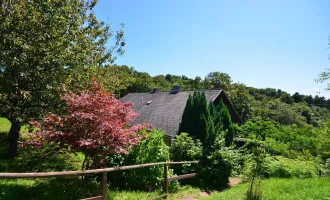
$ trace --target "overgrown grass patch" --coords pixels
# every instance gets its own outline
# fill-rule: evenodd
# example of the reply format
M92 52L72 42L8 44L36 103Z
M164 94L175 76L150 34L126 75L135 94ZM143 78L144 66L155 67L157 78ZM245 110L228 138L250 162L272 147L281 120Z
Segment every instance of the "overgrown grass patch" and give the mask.
M296 178L288 179L274 179L263 180L261 183L262 198L266 200L279 200L277 199L293 200L312 199L325 200L330 199L330 191L329 187L330 183L330 178L320 178L300 179ZM215 193L207 199L214 200L241 200L245 199L245 194L248 189L248 185L247 183L235 187L230 189L225 190L222 192Z

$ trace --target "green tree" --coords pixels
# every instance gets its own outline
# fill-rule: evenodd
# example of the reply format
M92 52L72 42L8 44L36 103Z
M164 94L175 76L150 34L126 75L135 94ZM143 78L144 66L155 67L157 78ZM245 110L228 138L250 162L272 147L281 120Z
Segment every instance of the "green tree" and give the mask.
M234 129L233 124L231 120L231 116L227 107L221 99L219 106L219 110L221 123L222 129L224 131L226 131L225 138L225 144L226 146L230 146L232 144L234 133Z
M40 118L46 112L59 110L63 107L59 100L59 91L68 89L62 85L66 83L68 87L81 87L84 80L99 76L104 63L111 63L115 60L114 54L123 54L123 47L125 43L123 39L124 32L120 30L115 36L116 42L110 49L106 48L106 43L112 35L109 25L97 20L93 11L97 1L91 0L72 0L40 1L36 0L28 1L19 1L3 0L0 5L0 108L0 116L9 119L12 124L8 138L9 140L8 157L14 157L17 153L17 143L21 125L33 118Z
M220 72L211 72L205 77L204 82L206 88L209 89L223 89L227 90L229 89L232 82L231 78L228 74Z
M243 84L234 83L231 88L228 92L229 97L239 115L243 121L247 121L251 116L251 104L252 104L254 100L252 96L249 93L245 85Z
M153 87L154 87L154 83L152 78L148 73L144 72L138 72L136 71L134 72L135 80L132 85L128 88L129 92L151 92Z
M171 84L168 82L166 80L164 75L159 75L154 77L153 76L153 81L155 86L161 91L170 91L171 89Z
M294 93L293 97L292 95L294 102L298 103L303 101L303 95L301 95L297 92L295 93Z
M186 105L182 118L179 128L179 133L185 132L190 134L193 138L198 139L199 139L203 142L204 142L206 137L207 131L207 120L204 119L209 119L210 112L209 114L209 112L207 100L204 92L196 91L195 91L192 96L189 96Z
M290 104L294 103L293 102L293 100L290 94L285 92L282 92L280 96L280 100L285 103Z
M210 146L213 144L214 140L222 131L226 132L225 136L226 140L225 145L229 147L232 143L235 129L231 120L231 116L227 107L221 99L220 103L215 107L212 102L208 103L204 92L195 91L193 96L189 96L186 105L182 118L179 129L179 133L185 132L190 134L194 139L198 139L202 142L204 146Z
M193 111L193 98L190 94L189 96L182 116L182 119L179 128L179 133L188 132L186 133L191 133L192 129L192 126L194 119L192 115Z
M98 77L98 81L102 83L106 90L119 96L120 97L124 96L129 93L129 88L135 81L134 72L134 68L126 66L127 65L118 66L120 65L106 65L105 67L101 69L101 76Z
M192 89L196 90L203 89L202 81L201 77L197 76L196 76L192 82Z

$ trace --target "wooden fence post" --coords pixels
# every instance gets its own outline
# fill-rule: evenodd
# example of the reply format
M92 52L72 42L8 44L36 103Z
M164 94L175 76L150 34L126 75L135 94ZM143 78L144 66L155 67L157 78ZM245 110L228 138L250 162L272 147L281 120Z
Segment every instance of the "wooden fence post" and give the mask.
M167 164L164 164L164 192L167 193L168 193L168 176L167 171L168 173Z
M103 172L102 179L102 188L103 198L101 199L106 200L107 200L107 172Z

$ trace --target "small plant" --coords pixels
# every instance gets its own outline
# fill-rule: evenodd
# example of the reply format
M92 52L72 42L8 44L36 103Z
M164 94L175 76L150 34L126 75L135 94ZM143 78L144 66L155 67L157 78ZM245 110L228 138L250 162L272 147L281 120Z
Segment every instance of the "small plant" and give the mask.
M262 141L255 140L253 143L254 145L252 146L251 153L251 158L250 156L251 161L249 164L249 169L250 169L247 174L250 181L250 184L247 192L246 193L246 199L249 200L258 200L262 199L262 192L260 187L261 177L263 176L265 169L266 148L265 143Z

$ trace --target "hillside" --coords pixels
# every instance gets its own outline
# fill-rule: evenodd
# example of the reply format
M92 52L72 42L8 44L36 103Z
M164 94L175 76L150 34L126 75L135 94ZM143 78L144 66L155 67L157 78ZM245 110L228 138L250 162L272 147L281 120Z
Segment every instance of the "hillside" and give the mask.
M240 83L233 83L229 74L218 72L211 72L204 78L199 77L189 78L183 75L181 76L168 74L151 77L147 72L139 72L132 68L116 65L109 66L104 69L109 79L104 80L105 85L110 86L107 89L114 92L119 96L123 96L131 92L151 92L153 88L157 88L161 91L170 91L174 85L180 85L185 90L214 89L221 88L225 90L233 104L245 123L239 129L236 135L238 137L251 138L251 139L260 137L269 142L269 151L272 155L283 156L290 158L298 158L304 160L311 160L324 163L326 159L330 157L330 134L328 130L330 127L330 100L320 96L302 95L297 92L292 95L280 89L266 88L258 88L250 87ZM113 83L117 83L119 87L113 87Z

